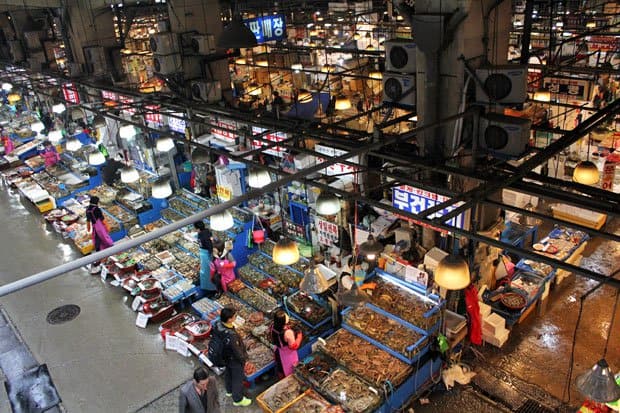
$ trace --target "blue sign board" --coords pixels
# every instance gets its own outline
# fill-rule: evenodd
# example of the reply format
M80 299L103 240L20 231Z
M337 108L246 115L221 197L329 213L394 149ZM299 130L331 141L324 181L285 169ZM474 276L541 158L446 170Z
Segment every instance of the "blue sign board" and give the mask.
M407 185L402 185L397 187L393 188L393 206L400 210L416 214L449 200L450 198L444 196ZM464 222L464 212L447 221L446 224L454 227L463 228ZM447 208L429 216L428 218L436 218L444 215L455 209L463 203L458 202Z
M285 16L282 14L276 14L274 15L262 16L249 19L244 19L244 23L254 34L259 44L269 41L279 40L283 40L286 36Z

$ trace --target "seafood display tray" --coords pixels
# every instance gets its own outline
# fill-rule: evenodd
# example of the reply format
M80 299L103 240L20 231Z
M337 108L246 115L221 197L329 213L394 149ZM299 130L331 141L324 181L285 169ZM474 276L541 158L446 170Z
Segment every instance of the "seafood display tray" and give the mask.
M322 306L323 308L327 310L328 315L324 319L317 323L313 324L309 321L305 319L302 315L297 312L289 305L287 305L287 299L284 300L284 306L288 313L292 315L303 323L307 326L312 330L315 330L320 328L332 320L331 313L325 306L317 302L317 304ZM298 291L291 296L302 293Z
M308 388L294 376L290 375L272 385L256 397L256 401L260 408L266 413L280 413L291 403L301 395ZM274 401L271 399L276 399L280 397L283 400L278 400L278 405L274 407ZM291 397L284 397L282 396L285 391L290 393L286 395Z
M354 413L370 413L380 406L383 400L379 392L359 377L341 368L338 368L331 372L329 376L323 383L319 391L322 394L330 401L336 403L340 403L346 411ZM356 387L357 394L352 395L346 390ZM347 399L343 402L340 401L340 395L343 391Z
M343 320L342 328L383 350L402 361L408 364L413 364L428 352L430 348L431 340L424 330L404 322L391 314L384 311L373 306L366 304L366 306L372 310L389 318L398 323L403 327L414 331L422 336L417 342L413 343L406 348L407 355L400 352L370 337L363 332L353 326L348 324L346 320L346 315L354 309L348 308L341 312Z

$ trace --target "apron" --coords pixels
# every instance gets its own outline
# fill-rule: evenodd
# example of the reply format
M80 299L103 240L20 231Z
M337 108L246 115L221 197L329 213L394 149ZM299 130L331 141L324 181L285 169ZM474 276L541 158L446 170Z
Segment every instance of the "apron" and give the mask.
M276 357L278 357L285 377L290 375L294 372L294 368L298 361L298 355L297 350L293 350L285 343L283 344L278 334L280 344L276 350ZM290 329L285 328L285 333Z
M221 283L222 291L227 292L227 284L234 281L235 277L234 268L224 268L225 264L230 264L231 262L227 259L215 258L215 265L218 272L221 276Z
M203 290L212 291L216 291L217 289L211 278L211 254L208 250L200 248L200 288Z
M110 247L113 245L113 241L110 237L107 229L105 225L102 220L95 219L93 212L93 210L89 208L86 212L87 218L91 223L92 227L92 239L96 252Z

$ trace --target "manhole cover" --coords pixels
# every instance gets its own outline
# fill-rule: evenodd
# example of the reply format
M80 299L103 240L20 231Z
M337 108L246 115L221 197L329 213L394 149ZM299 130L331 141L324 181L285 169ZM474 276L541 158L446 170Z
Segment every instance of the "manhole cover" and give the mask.
M529 398L525 403L516 410L516 413L554 413L554 410L548 408Z
M70 321L74 319L79 315L81 310L79 306L71 304L61 306L49 312L46 319L49 324L61 324Z

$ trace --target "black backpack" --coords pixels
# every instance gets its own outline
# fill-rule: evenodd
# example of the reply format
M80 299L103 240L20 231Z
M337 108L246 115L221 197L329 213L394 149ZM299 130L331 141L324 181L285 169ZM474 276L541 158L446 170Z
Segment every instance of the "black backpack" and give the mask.
M224 355L226 346L227 336L226 334L218 333L214 333L209 341L207 357L216 367L224 367L225 365Z

